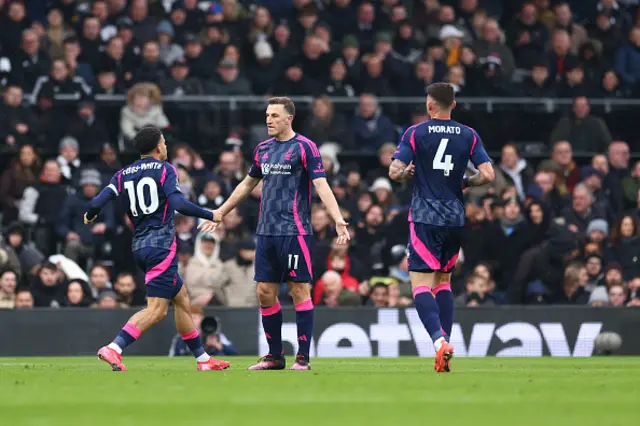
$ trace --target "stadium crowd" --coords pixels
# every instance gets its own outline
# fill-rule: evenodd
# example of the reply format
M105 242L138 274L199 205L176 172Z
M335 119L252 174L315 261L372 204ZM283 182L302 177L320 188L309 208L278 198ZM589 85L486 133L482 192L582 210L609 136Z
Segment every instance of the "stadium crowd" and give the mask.
M91 199L121 166L136 130L149 123L164 129L171 146L170 160L178 169L181 191L191 200L211 209L219 207L247 172L247 159L260 135L233 131L221 137L201 113L188 110L165 113L162 98L189 95L313 95L312 114L296 128L319 145L331 185L352 228L352 245L337 246L329 217L321 205L314 206L314 304L327 306L407 306L412 303L405 251L410 185L389 182L387 172L401 129L428 117L419 109L392 121L376 100L381 96L423 96L430 82L450 81L459 96L573 98L572 113L558 122L549 137L551 158L534 165L512 144L504 145L496 161L497 179L491 186L466 191L468 224L452 282L460 306L536 303L640 306L640 162L630 163L630 147L639 142L614 140L604 120L590 113L589 99L637 97L640 92L640 18L635 1L597 0L551 1L447 0L289 0L155 1L151 0L33 1L0 0L0 148L11 157L0 178L3 231L0 246L0 308L63 307L67 306L109 308L144 305L143 283L129 253L133 230L119 206L106 207L96 225L83 226L82 217ZM254 238L260 195L260 185L242 207L227 215L216 236L196 235L194 219L178 215L175 222L181 273L195 305L258 306L253 279ZM126 103L117 115L94 100L97 94L126 94ZM377 155L376 166L341 161L340 150ZM350 97L359 101L354 115L337 109L331 97ZM202 160L203 141L210 141L220 153L214 165ZM598 152L587 165L574 162L574 151ZM75 97L72 106L57 99L64 94ZM291 303L284 285L280 302ZM96 161L84 160L92 153L100 155Z

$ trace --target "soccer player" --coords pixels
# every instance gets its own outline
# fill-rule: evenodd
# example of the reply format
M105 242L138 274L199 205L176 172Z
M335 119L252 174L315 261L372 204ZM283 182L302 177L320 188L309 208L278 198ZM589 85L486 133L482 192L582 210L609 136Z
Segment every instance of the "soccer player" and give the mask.
M406 181L416 175L408 218L410 225L408 251L409 269L416 309L422 322L434 343L436 353L435 368L436 372L450 372L450 361L454 351L448 340L451 333L454 301L450 284L450 273L456 264L465 217L465 210L462 191L464 186L481 186L494 180L494 171L489 158L476 131L451 119L451 112L456 105L454 88L448 83L436 83L428 86L426 105L430 120L411 127L404 133L394 155L389 171L390 178L396 181ZM465 177L465 170L470 159L479 172L471 177Z
M197 370L222 370L230 367L228 362L213 359L205 352L197 330L191 318L189 297L178 272L178 260L176 254L176 239L174 225L174 211L204 219L197 228L204 232L213 232L213 212L199 207L185 199L178 186L176 169L167 162L167 148L162 133L156 127L146 126L139 131L133 141L142 158L114 174L109 185L92 200L90 209L85 213L84 222L88 225L95 221L104 205L111 200L116 198L123 203L128 215L135 227L135 235L132 245L133 255L140 268L144 271L147 294L147 308L133 315L111 343L99 349L98 357L109 364L113 371L127 371L121 357L123 349L138 339L140 335L166 316L170 302L173 303L176 327L197 361Z
M282 344L281 331L283 320L281 309L277 296L281 283L287 280L295 305L299 349L292 370L309 370L309 355L313 329L313 307L309 284L312 278L311 249L313 242L312 238L311 215L312 182L320 198L327 208L336 225L339 243L343 244L350 239L347 224L342 216L336 200L327 182L320 153L313 142L292 130L292 124L295 114L294 102L284 97L269 98L266 114L266 124L270 138L256 147L248 176L239 184L227 201L214 212L214 222L218 222L248 196L259 181L263 180L262 196L257 232L257 244L255 264L255 279L261 307L262 321L270 352L248 370L283 370L286 366Z

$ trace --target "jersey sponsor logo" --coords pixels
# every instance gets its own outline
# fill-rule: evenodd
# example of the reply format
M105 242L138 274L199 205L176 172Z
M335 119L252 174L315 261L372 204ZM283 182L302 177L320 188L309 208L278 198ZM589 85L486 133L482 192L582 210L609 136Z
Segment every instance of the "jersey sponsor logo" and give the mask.
M461 134L461 128L456 126L431 125L433 126L428 126L428 129L429 133L438 133L457 134L457 135Z
M158 170L163 167L163 163L157 162L153 162L151 163L144 163L134 166L130 166L126 168L122 171L122 175L126 175L136 173L139 171L154 170Z
M545 347L548 355L555 357L588 357L593 355L596 337L600 334L604 324L600 322L582 322L575 331L572 326L566 327L560 322L520 322L514 321L500 324L491 322L479 323L453 323L450 341L456 350L456 357L481 357L492 356L515 357L539 357L545 355ZM407 309L378 309L377 314L377 321L372 323L337 322L327 326L311 342L311 356L326 357L397 357L403 355L417 355L421 357L433 357L435 353L433 345L414 308ZM298 343L297 328L295 323L284 322L282 330L282 340L291 344L296 352ZM259 321L258 332L260 353L268 353L268 344L264 338L261 321ZM404 312L405 322L401 321L401 312Z
M274 163L261 163L261 169L263 176L270 175L292 175L292 164Z

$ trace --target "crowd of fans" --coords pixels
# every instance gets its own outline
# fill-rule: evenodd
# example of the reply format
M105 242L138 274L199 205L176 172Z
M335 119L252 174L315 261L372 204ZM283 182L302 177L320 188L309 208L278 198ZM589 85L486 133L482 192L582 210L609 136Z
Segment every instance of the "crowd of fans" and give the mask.
M465 306L535 303L640 306L640 162L631 163L629 143L614 140L603 120L590 114L589 99L638 96L640 72L640 18L630 1L598 0L560 1L442 0L380 1L332 0L196 1L110 0L0 1L0 147L14 157L0 176L3 233L0 245L0 307L91 306L109 308L144 305L143 283L130 255L131 225L117 204L105 208L96 224L83 226L82 218L90 200L123 165L120 161L137 129L149 123L164 129L171 143L171 161L178 169L180 189L191 200L213 210L222 204L246 173L246 158L263 130L226 133L216 164L206 164L201 155L203 136L217 134L205 116L190 110L165 112L162 98L196 94L225 95L313 95L315 99L310 117L295 127L319 144L331 185L353 230L350 248L337 245L328 215L320 204L313 208L312 220L316 238L314 254L314 304L329 306L407 306L412 303L405 250L410 185L391 183L386 176L400 131L408 125L427 119L424 110L402 115L407 122L393 121L378 105L377 96L423 96L428 83L450 81L459 96L573 97L572 115L560 120L550 136L551 158L538 164L528 163L515 145L505 145L496 161L497 179L491 186L467 191L467 222L464 242L452 280L458 303ZM227 215L216 236L196 235L194 219L177 215L175 222L181 273L195 305L257 306L253 280L254 238L261 189L260 185L241 207ZM95 94L126 94L126 103L117 115L95 103ZM377 166L363 168L358 162L341 164L341 149L377 155ZM338 109L330 97L351 97L359 101L354 115ZM575 164L573 151L598 152L587 165ZM77 99L71 106L58 100L64 93ZM86 153L99 153L99 161L83 161ZM283 285L282 304L291 301Z

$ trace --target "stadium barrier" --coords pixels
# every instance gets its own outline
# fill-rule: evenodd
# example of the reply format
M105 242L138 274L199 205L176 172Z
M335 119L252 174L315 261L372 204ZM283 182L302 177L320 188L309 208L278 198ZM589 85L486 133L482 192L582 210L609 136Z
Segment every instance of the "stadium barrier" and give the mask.
M595 337L606 330L621 335L622 345L617 353L624 355L640 355L640 309L627 308L535 307L504 307L500 308L466 308L457 310L451 338L458 357L511 356L593 356ZM315 330L311 356L328 357L362 357L433 356L433 348L414 309L380 309L364 308L317 308L315 318ZM0 310L0 356L48 356L93 355L98 348L110 340L135 310L68 309ZM206 308L206 315L218 317L222 326L221 330L236 346L242 355L259 355L267 352L260 319L256 309ZM128 355L167 355L171 341L176 334L171 312L166 319L148 332L126 351ZM297 350L295 311L285 308L283 334L286 354Z

